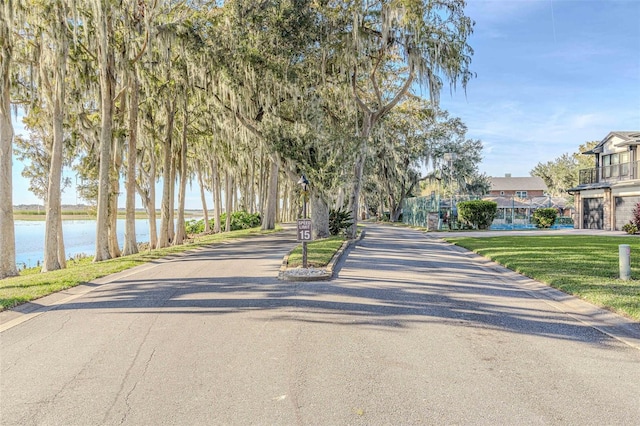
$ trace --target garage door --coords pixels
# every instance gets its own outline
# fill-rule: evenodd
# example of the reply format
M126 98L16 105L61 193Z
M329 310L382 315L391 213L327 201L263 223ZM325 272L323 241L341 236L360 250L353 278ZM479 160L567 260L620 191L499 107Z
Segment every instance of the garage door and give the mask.
M622 230L623 226L631 221L633 217L633 211L640 200L640 197L634 196L636 197L616 197L615 200L616 209L615 210L615 226L616 230Z
M583 201L583 229L603 229L604 219L604 211L603 202L601 198L584 198Z

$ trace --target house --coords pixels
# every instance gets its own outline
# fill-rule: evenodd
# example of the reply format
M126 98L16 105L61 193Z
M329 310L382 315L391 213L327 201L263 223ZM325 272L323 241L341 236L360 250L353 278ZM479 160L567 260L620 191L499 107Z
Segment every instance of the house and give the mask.
M509 174L505 174L505 177L491 177L491 188L488 195L498 197L506 197L527 198L540 197L546 194L547 188L543 180L539 177L513 177Z
M615 131L610 133L592 149L582 154L595 155L595 168L579 170L579 183L575 188L571 188L569 192L575 195L574 226L581 229L621 230L623 226L631 220L633 210L640 199L640 156L637 149L640 144L640 131Z

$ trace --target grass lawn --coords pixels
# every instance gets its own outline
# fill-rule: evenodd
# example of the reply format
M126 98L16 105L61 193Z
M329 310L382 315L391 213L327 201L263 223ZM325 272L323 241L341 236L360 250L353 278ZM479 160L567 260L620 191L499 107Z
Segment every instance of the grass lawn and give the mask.
M343 236L331 236L331 237L310 242L307 245L307 262L309 267L324 267L329 263L335 253L341 246L344 241ZM288 260L288 267L291 268L302 266L302 245L298 245L291 253Z
M47 295L65 289L114 273L118 272L173 254L179 253L205 245L237 238L241 238L275 232L275 231L262 231L258 228L196 237L193 242L187 244L149 251L145 251L135 255L117 258L93 264L92 258L86 258L76 261L68 261L66 269L44 273L40 273L39 267L22 271L20 276L0 280L0 311Z
M640 322L640 239L631 237L579 236L500 236L482 238L460 237L447 238L447 241L468 249L497 262L515 271L604 308L608 309ZM625 281L619 279L619 244L627 244L631 246L631 280Z

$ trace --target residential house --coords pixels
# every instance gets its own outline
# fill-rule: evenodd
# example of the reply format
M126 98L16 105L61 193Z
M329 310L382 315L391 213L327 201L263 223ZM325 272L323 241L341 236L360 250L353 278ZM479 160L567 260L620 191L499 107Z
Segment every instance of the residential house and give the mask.
M582 154L595 155L595 168L579 170L579 185L568 191L575 196L575 204L574 227L581 229L621 230L623 226L631 220L633 210L640 199L640 158L637 147L640 143L640 131L615 131L609 133L595 148Z
M513 197L526 199L527 198L539 197L545 195L547 188L543 180L539 177L513 177L509 174L505 174L505 177L491 177L491 188L488 196L503 197Z

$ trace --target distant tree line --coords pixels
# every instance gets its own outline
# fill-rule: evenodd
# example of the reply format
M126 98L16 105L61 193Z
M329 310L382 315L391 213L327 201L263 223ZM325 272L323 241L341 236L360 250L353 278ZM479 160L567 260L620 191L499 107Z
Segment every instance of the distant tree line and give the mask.
M549 194L553 196L568 196L568 190L579 184L579 171L583 169L595 168L595 159L593 155L587 155L581 154L594 148L598 143L598 141L589 141L579 146L577 152L571 153L564 153L559 157L544 163L538 163L530 172L531 176L536 176L541 178L545 183L548 189Z

